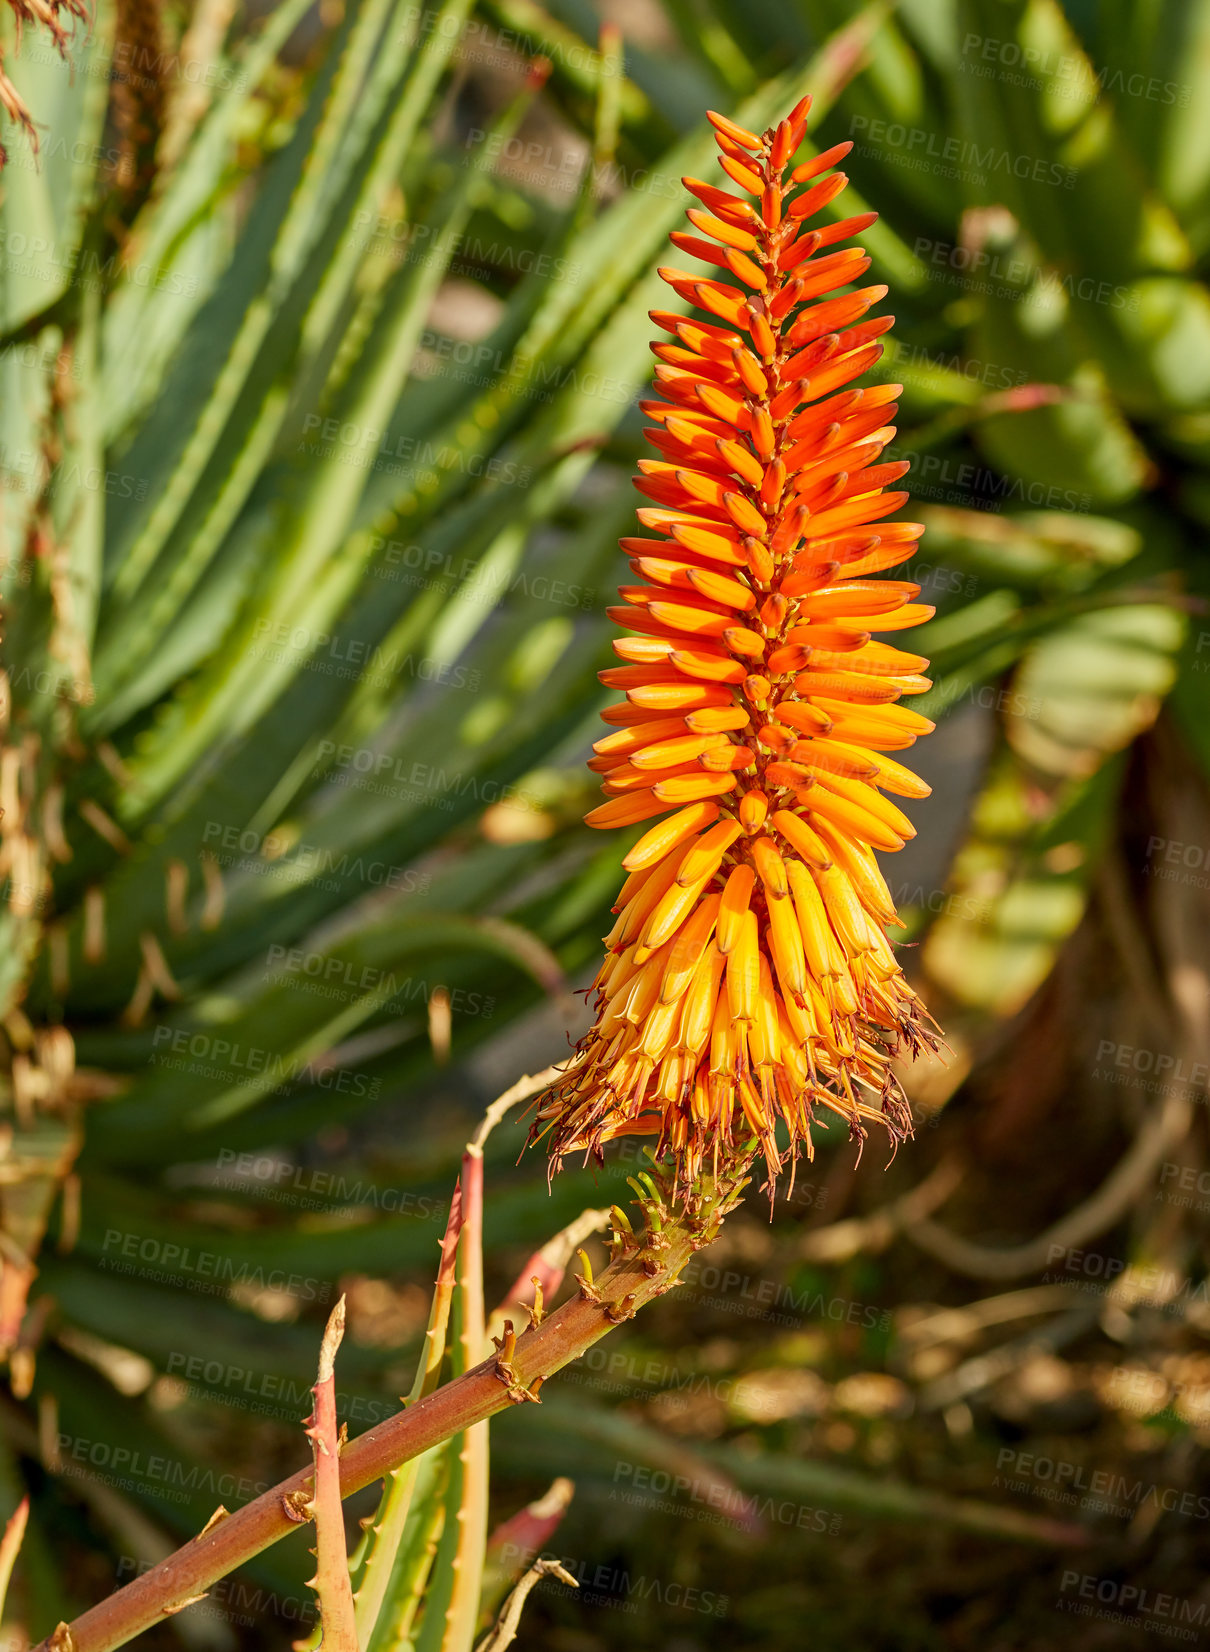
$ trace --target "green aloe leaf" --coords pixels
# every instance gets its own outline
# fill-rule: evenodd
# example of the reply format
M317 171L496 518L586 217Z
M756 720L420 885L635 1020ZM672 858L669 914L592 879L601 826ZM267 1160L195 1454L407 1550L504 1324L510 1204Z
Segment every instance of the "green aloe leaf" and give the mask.
M453 1453L450 1441L416 1458L416 1475L399 1544L398 1561L392 1572L378 1615L366 1641L366 1652L409 1652L414 1643L414 1627L426 1594L448 1515L448 1491Z
M1176 663L1185 632L1185 617L1173 607L1158 604L1134 603L1083 613L1032 646L1014 677L1014 687L1030 710L1009 724L1009 742L1024 761L1044 774L1075 778L1086 778L1108 757L1122 749L1153 722L1176 677Z
M737 1523L760 1522L762 1511L776 1507L776 1499L792 1496L821 1515L824 1525L846 1514L894 1522L930 1521L1007 1540L1048 1544L1080 1540L1079 1528L1023 1514L994 1503L928 1491L893 1477L873 1475L793 1456L735 1445L695 1445L691 1451L679 1445L674 1449L682 1454L674 1471L682 1476L687 1510L700 1506L732 1511ZM606 1507L618 1498L618 1464L664 1466L673 1459L665 1434L648 1423L622 1417L590 1403L551 1402L544 1414L531 1418L529 1408L504 1416L497 1428L501 1456L528 1463L530 1472L538 1472L574 1449L582 1465L579 1496L595 1495Z
M1117 126L1117 104L1101 98L1094 70L1056 0L961 0L959 18L974 36L1010 41L1035 62L1071 64L1071 72L1060 81L1051 75L957 76L954 87L962 125L981 158L971 169L966 198L979 209L1007 207L1040 256L1045 286L1033 302L1066 322L1067 347L1079 350L1081 343L1097 357L1109 388L1134 413L1151 413L1170 405L1201 405L1210 386L1210 306L1199 284L1189 279L1194 253L1172 212L1155 191Z
M1210 138L1203 117L1210 73L1210 6L1199 0L1173 7L1162 0L1106 0L1094 6L1071 8L1071 21L1084 43L1101 95L1113 107L1117 124L1200 254L1210 246Z
M1122 774L1121 751L1154 720L1175 679L1185 621L1176 610L1156 603L1109 607L1086 612L1058 625L1029 647L1004 693L1002 723L1006 743L994 760L972 814L970 834L952 864L946 909L931 927L921 955L926 974L961 1003L1009 1014L1020 1007L1049 971L1056 952L1083 914L1090 878L1102 850Z
M137 219L131 237L138 256L122 265L105 311L103 348L105 429L108 441L121 439L136 414L146 410L185 332L230 260L237 228L231 218L237 140L268 70L306 12L308 0L285 0L268 15L262 28L238 50L213 64L217 93L174 166L160 177L158 188Z

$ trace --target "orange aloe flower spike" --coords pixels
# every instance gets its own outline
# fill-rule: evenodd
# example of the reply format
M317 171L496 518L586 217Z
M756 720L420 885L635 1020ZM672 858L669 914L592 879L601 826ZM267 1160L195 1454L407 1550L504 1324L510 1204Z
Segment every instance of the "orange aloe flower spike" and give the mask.
M650 317L672 340L655 344L657 398L643 403L655 458L641 462L639 519L653 537L623 539L636 579L609 614L631 634L614 642L625 666L601 673L629 702L602 714L616 732L595 745L607 800L586 817L593 827L649 823L624 861L629 873L597 987L596 1022L537 1111L533 1135L547 1138L553 1162L576 1150L599 1158L604 1143L621 1134L654 1133L657 1154L673 1153L677 1187L690 1200L701 1172L762 1152L772 1184L786 1163L811 1152L810 1126L821 1110L844 1117L859 1142L874 1121L899 1141L912 1127L890 1058L937 1047L937 1032L899 965L883 931L898 920L874 853L901 847L915 827L886 793L913 800L930 789L887 752L904 750L933 725L896 701L929 686L923 658L882 640L930 617L913 582L877 577L912 557L921 525L889 520L909 499L891 487L908 467L879 460L894 436L896 386L857 383L879 357L890 318L869 315L887 293L879 283L853 289L870 266L861 246L836 247L872 223L873 215L811 223L844 191L844 143L795 167L811 100L760 136L712 112L723 183L686 179L690 233L671 237L706 273L666 266L659 273L690 312L653 310Z

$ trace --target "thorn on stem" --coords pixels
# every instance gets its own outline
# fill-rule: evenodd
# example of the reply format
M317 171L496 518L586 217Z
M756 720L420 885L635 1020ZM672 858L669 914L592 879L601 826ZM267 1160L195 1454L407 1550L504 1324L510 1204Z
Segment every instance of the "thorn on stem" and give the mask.
M229 1512L221 1503L211 1515L202 1530L197 1534L199 1539L208 1533L218 1524L229 1516Z
M543 1289L540 1277L536 1274L531 1277L531 1281L534 1286L534 1299L528 1310L531 1329L536 1329L543 1321L545 1315Z
M613 1324L618 1324L635 1316L636 1308L634 1293L628 1293L618 1304L603 1304L604 1315Z
M498 1351L497 1368L511 1363L516 1347L516 1335L512 1319L505 1319L503 1328L504 1332L503 1337L499 1338L493 1336L492 1341Z
M175 1615L190 1606L207 1599L208 1595L206 1591L202 1592L172 1604L167 1604L161 1607L161 1615L166 1616Z
M579 1285L580 1300L599 1304L602 1300L599 1292L595 1287L590 1259L582 1247L577 1253L583 1268L583 1273L575 1275Z
M493 1370L494 1378L505 1385L510 1400L514 1403L521 1403L536 1398L536 1394L530 1392L522 1382L512 1363L517 1341L513 1321L505 1320L503 1337L492 1339L498 1351Z
M292 1523L305 1523L312 1518L313 1502L306 1491L299 1489L281 1496L281 1505L283 1512Z
M623 1247L627 1247L635 1242L635 1234L631 1223L627 1215L619 1205L615 1204L610 1208L610 1217L613 1231L612 1235L613 1241Z

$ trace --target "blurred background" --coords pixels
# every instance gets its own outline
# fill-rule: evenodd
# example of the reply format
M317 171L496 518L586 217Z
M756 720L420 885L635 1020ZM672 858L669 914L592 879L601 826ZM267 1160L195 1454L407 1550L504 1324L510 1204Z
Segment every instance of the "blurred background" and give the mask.
M714 177L706 107L759 130L812 90L811 145L853 141L839 215L877 209L866 243L899 321L877 373L905 385L897 446L926 536L909 574L938 612L914 645L933 658L935 731L911 756L935 792L912 810L920 835L883 866L907 923L904 963L946 1032L947 1059L904 1072L919 1131L892 1163L828 1130L772 1207L755 1191L677 1290L492 1428L493 1525L568 1476L575 1494L548 1546L581 1583L535 1590L520 1643L547 1652L725 1648L1086 1649L1210 1643L1210 1301L1206 1241L1210 1208L1210 565L1210 3L1198 0L446 0L296 0L239 11L232 0L98 0L87 25L66 3L0 18L0 525L7 695L1 761L0 1514L30 1492L31 1523L7 1610L5 1648L23 1647L297 1465L316 1347L331 1302L348 1293L338 1404L353 1435L394 1410L410 1381L459 1155L486 1102L574 1042L631 836L585 830L612 599L632 523L659 264L685 206L681 174ZM489 1300L498 1300L532 1251L581 1212L626 1197L634 1150L548 1181L517 1117L490 1140L485 1214ZM309 1620L301 1533L145 1639L148 1648L285 1648Z

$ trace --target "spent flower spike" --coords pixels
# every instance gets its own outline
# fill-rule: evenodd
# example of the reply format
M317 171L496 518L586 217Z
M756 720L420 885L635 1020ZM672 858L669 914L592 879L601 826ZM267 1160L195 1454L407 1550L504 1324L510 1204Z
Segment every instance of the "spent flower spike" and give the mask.
M601 714L612 729L593 749L608 800L586 817L596 827L628 826L664 815L631 849L597 988L597 1021L538 1110L533 1133L548 1138L553 1162L626 1133L658 1134L657 1152L674 1156L679 1188L689 1195L702 1171L759 1149L772 1178L810 1144L810 1125L821 1107L842 1116L860 1141L875 1120L897 1141L911 1131L910 1114L890 1065L894 1056L937 1046L936 1032L889 945L883 927L899 920L875 858L916 834L907 816L885 794L921 799L930 789L892 756L934 725L897 701L929 688L924 659L874 636L902 631L932 616L915 584L876 577L911 556L922 526L889 519L909 498L892 487L908 465L878 461L893 437L898 385L853 386L879 358L892 317L867 317L887 288L854 286L871 262L860 246L838 246L873 222L872 213L807 227L847 184L834 166L852 146L845 142L789 169L806 127L807 99L760 137L711 112L722 170L743 195L688 177L690 232L673 232L676 247L720 272L708 277L665 266L660 275L697 314L651 312L670 340L655 343L657 399L642 403L656 457L640 461L641 524L658 537L622 539L636 579L609 614L630 633L612 644L623 664L600 674L626 698Z

